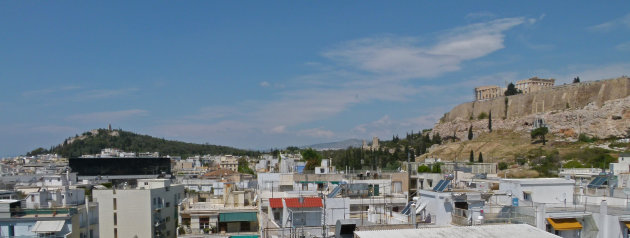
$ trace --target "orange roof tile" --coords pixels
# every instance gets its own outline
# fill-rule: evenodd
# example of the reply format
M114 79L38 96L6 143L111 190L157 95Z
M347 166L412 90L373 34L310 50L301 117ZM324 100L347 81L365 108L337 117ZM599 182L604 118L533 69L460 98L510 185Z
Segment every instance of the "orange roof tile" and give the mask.
M281 208L283 207L282 198L269 198L269 203L271 208Z
M285 200L287 207L292 208L308 208L319 207L323 207L322 199L317 197L304 197L303 199L303 203L301 204L300 205L299 198L285 198Z

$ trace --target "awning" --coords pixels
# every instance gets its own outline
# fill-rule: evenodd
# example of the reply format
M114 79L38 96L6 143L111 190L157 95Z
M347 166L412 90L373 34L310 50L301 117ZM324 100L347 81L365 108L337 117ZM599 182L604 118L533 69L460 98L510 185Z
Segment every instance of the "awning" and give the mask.
M551 224L554 229L559 231L566 230L580 230L583 228L581 224L574 218L546 218L550 225Z
M283 205L282 198L269 198L269 203L271 208L283 208Z
M220 213L219 216L219 222L248 222L257 221L257 213L255 212L235 212L231 213Z
M630 222L629 221L625 221L624 223L627 228L630 229Z
M65 224L65 220L59 220L57 221L37 221L33 227L32 226L31 232L38 233L53 233L58 232L62 230Z

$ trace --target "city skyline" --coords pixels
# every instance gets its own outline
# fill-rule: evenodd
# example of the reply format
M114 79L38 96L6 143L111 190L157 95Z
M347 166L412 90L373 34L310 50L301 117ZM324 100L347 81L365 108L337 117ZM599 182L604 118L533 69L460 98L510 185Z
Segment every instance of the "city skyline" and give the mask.
M536 76L556 79L556 85L568 83L578 75L583 82L628 75L630 44L630 10L623 2L605 4L518 3L490 2L461 4L409 2L396 6L379 2L321 4L306 2L287 2L273 4L233 2L166 3L126 2L102 3L68 2L62 3L0 2L0 26L4 37L0 37L0 80L3 92L0 96L0 157L20 155L38 147L47 148L62 142L65 138L112 123L113 127L163 138L252 149L306 145L352 138L369 139L375 136L386 139L396 134L430 128L443 114L459 103L473 100L473 88L485 85L499 85Z

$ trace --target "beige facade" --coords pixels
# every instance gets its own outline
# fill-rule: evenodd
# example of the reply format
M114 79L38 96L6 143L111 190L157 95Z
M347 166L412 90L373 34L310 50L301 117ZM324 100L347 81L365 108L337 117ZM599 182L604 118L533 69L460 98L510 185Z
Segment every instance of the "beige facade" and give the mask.
M228 169L234 171L238 171L238 159L232 156L222 156L220 160L220 168L224 169Z
M378 150L380 148L379 143L379 138L375 136L372 140L372 144L371 145L367 145L366 141L364 139L363 142L362 149L367 150Z
M184 198L184 189L183 185L171 185L170 180L164 179L139 179L137 187L133 188L119 189L94 189L93 194L94 199L99 205L98 209L99 219L99 231L100 237L105 238L144 237L169 237L173 238L177 237L176 225L178 217L178 205Z
M529 79L517 81L516 85L515 85L517 89L522 91L524 93L530 93L534 92L539 91L545 88L551 88L553 87L555 83L555 79L541 79L537 77L534 77Z
M475 95L475 99L479 101L480 100L485 100L494 98L499 97L504 95L504 89L498 86L481 86L483 87L478 87L474 89Z

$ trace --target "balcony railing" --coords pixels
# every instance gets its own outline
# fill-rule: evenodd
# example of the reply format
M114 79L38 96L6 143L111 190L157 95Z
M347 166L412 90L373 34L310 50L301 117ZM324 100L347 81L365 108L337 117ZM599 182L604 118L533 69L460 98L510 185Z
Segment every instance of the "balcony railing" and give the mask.
M15 209L11 209L11 215L19 217L24 216L71 216L78 213L76 208L45 208L33 209L13 208Z

